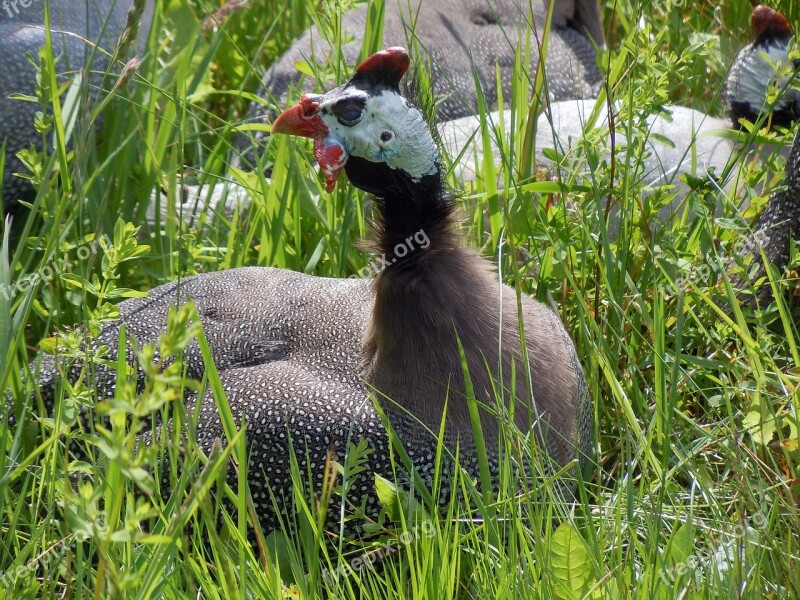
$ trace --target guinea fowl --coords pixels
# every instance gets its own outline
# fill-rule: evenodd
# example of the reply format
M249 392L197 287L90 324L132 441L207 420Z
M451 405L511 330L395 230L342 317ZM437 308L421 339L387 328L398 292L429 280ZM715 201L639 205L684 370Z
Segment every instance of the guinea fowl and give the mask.
M548 0L521 2L514 0L443 0L435 1L386 2L383 29L383 45L419 47L419 59L430 62L432 84L435 96L441 100L437 105L438 120L452 119L478 113L478 106L475 88L476 76L488 104L496 102L498 75L505 98L510 97L513 69L518 48L525 49L527 41L520 35L530 28L531 64L533 69L538 61L538 45L536 36L543 36ZM603 30L598 3L594 0L552 0L554 4L552 25L545 63L550 101L595 96L602 80L595 62L595 46L604 46ZM260 95L283 98L292 86L300 81L303 76L296 66L299 61L313 61L333 55L333 49L316 27L311 27L264 74ZM356 64L361 48L368 7L364 5L343 14L342 21L343 55L348 64ZM303 83L307 92L313 81Z
M14 175L27 171L16 153L31 146L41 151L43 142L42 135L34 127L37 111L43 110L36 102L26 102L13 99L14 94L34 95L40 74L25 56L38 57L40 49L45 45L43 2L39 0L3 2L0 12L0 56L4 66L0 73L0 143L6 142L2 189L4 212L14 212L20 199L31 200L34 190L29 180ZM114 48L126 25L127 13L134 0L54 0L50 0L53 53L60 76L70 77L87 68L95 72L103 72L108 62L108 54L93 47ZM152 0L143 3L143 29L147 31L152 15ZM91 80L96 84L98 77Z
M787 49L794 34L790 25L784 16L767 6L759 5L754 8L751 19L754 41L739 52L732 66L727 82L727 93L730 105L730 117L736 127L742 117L753 123L757 122L762 114L768 113L770 122L785 127L789 127L800 118L800 93L792 87L787 87L789 77L783 76L780 81L775 81L779 69L787 64ZM769 107L767 93L773 82L780 88L787 88L774 105ZM791 76L800 67L800 63L794 62Z
M154 341L165 325L169 307L188 300L195 302L234 416L246 415L250 489L264 528L276 527L271 498L291 497L288 427L302 474L309 470L318 482L331 445L340 462L349 441L365 440L375 450L348 501L378 510L370 479L372 473L392 474L387 434L370 398L372 390L421 476L431 477L437 437L447 399L445 443L452 451L458 442L462 464L472 473L478 472L459 349L462 345L476 399L489 409L481 410L481 422L490 459L498 454L497 397L516 400L515 423L526 432L533 429L546 455L560 466L591 451L591 405L573 343L554 312L523 295L518 309L515 290L499 283L489 264L461 244L454 226L454 200L444 191L438 151L422 113L400 94L398 85L410 61L407 52L395 47L371 56L359 66L350 82L323 95L307 95L275 121L272 132L314 137L314 151L330 188L343 170L352 184L374 195L377 215L376 251L384 268L373 281L327 279L271 268L244 268L192 277L154 289L147 298L131 299L120 304L120 322L105 329L94 344L117 348L119 324L140 343ZM196 439L205 452L225 437L213 398L202 398ZM205 367L194 344L184 356L189 374L201 378ZM103 394L113 395L114 373L99 367L97 385ZM42 382L54 384L58 368L51 358L42 367ZM520 324L525 332L525 345L520 344Z
M666 106L661 112L648 115L641 127L637 126L640 115L634 109L625 115L615 114L616 131L628 132L628 118L633 122L633 129L644 135L643 152L637 152L634 160L641 163L637 178L650 190L657 186L675 185L679 192L675 203L662 209L662 219L674 215L689 188L681 179L685 173L699 178L720 177L733 160L749 153L749 147L742 148L730 137L730 130L740 128L742 117L753 123L761 122L788 127L800 116L800 93L787 84L789 79L783 71L789 62L788 49L793 32L785 17L773 9L760 5L754 8L751 19L753 42L741 49L732 64L726 83L726 96L730 109L728 119L714 117L684 106ZM606 105L597 107L597 99L577 99L551 103L537 119L534 161L541 167L554 168L552 157L544 149L554 149L566 158L565 165L582 159L581 140L590 132L598 128L605 135L604 146L609 153L611 148ZM468 180L479 176L485 144L479 134L481 123L477 117L468 117L445 123L440 134L444 143L456 151L452 154L461 158L456 168L460 178ZM625 134L614 135L614 149L624 158L628 143ZM776 86L781 92L772 107L767 100L768 91ZM503 154L493 142L493 162L499 166ZM735 188L734 177L722 183L726 190ZM489 123L499 122L501 118L497 112L488 116ZM510 115L507 110L502 120L510 123ZM800 65L793 64L793 72Z
M768 261L780 270L788 266L791 240L796 239L800 222L800 128L796 133L786 167L786 188L773 193L767 205L746 237L736 245L735 255L728 266L728 271L731 275L731 283L740 301L746 304L762 303L767 302L772 298L772 287L766 279L767 275L762 253ZM760 279L761 284L753 294L749 293ZM741 263L745 268L733 270L736 262Z

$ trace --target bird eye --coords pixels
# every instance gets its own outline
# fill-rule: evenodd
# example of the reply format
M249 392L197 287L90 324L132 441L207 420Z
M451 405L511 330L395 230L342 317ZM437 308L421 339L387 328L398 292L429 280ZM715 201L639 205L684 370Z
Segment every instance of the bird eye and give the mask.
M332 111L342 125L350 126L354 125L361 120L363 114L364 106L363 100L357 99L347 99L338 103L332 107Z

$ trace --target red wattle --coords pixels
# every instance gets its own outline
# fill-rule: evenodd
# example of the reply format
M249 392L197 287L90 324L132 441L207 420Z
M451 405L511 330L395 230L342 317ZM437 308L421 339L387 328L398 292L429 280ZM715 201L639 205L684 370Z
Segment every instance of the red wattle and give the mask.
M316 137L314 140L314 154L322 172L326 183L326 191L329 192L333 191L336 182L347 161L349 156L341 143L333 137Z

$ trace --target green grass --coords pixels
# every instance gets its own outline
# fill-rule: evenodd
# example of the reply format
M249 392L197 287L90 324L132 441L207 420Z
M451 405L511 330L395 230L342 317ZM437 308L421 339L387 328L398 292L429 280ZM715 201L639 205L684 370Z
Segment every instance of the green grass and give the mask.
M358 272L370 259L355 242L368 234L362 194L345 185L324 194L307 144L280 136L266 142L260 162L274 166L271 183L257 171L229 169L234 128L262 71L313 18L337 41L337 7L331 2L255 0L213 28L203 20L221 7L214 2L163 0L141 64L115 88L129 56L121 56L107 72L108 89L90 111L82 94L56 95L52 55L44 52L40 103L79 115L70 129L41 122L47 154L32 158L38 193L30 219L4 231L0 257L0 284L6 287L38 273L40 281L0 297L0 384L25 426L0 423L0 597L290 597L792 598L800 595L797 303L795 273L777 273L775 284L782 292L773 304L757 309L736 306L720 275L736 239L782 179L783 159L765 155L746 167L734 192L727 198L707 185L694 191L674 219L656 228L657 214L674 190L644 196L634 177L643 116L673 101L719 114L721 85L733 54L747 37L750 3L740 0L711 3L608 3L603 7L611 49L599 58L608 78L607 92L618 104L617 129L632 142L609 163L589 140L581 158L593 167L589 184L568 170L558 188L520 177L528 171L525 128L531 104L526 84L502 102L513 111L514 135L499 173L507 191L499 194L493 177L463 193L464 232L522 293L553 299L578 349L594 403L598 466L578 488L576 504L561 499L557 478L520 486L508 466L492 499L481 485L457 472L450 483L464 493L437 512L433 507L441 481L411 497L381 486L388 513L373 544L363 549L343 539L335 548L323 543L318 503L297 500L295 534L284 538L264 532L256 549L247 540L252 522L244 480L245 450L212 368L201 383L186 380L177 362L163 371L147 347L136 358L147 374L146 389L137 391L124 364L117 364L118 392L113 402L99 402L84 380L58 390L55 406L43 407L28 365L59 331L63 352L80 355L81 326L92 333L115 315L114 303L131 294L183 276L258 263L339 278ZM151 490L166 439L149 450L136 445L138 426L158 416L192 428L197 416L179 401L184 389L200 387L213 391L232 443L207 456L192 451L179 471L173 467L174 494L168 499L135 492ZM183 183L223 183L231 179L255 189L253 207L230 216L209 214L190 229L175 208ZM198 330L186 310L173 314L160 356L177 356ZM166 192L165 218L152 226L144 219L154 190ZM505 430L507 455L535 461L518 432ZM238 486L227 486L221 475L234 464L241 468ZM612 236L605 217L611 206L621 215L618 233ZM780 6L797 25L800 9L788 0ZM364 455L354 448L345 467L355 469ZM735 209L746 196L753 206L743 216ZM93 427L77 418L81 409L91 411ZM722 218L708 212L709 203L723 205ZM380 20L369 30L373 46ZM195 448L191 435L178 441ZM224 497L240 510L229 513Z

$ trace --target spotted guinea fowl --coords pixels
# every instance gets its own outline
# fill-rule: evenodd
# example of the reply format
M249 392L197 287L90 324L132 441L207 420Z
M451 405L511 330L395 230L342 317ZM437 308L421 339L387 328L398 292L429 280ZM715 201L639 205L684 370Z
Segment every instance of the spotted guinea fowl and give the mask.
M767 205L751 229L750 233L735 246L735 254L728 267L728 271L731 275L731 283L740 301L746 304L765 303L772 299L772 287L768 281L762 253L780 272L789 264L791 239L797 240L797 234L800 227L800 129L797 130L786 166L785 188L773 193ZM745 268L733 269L737 262ZM753 292L754 284L761 283Z
M444 190L438 150L424 117L398 90L410 59L405 50L391 47L364 60L349 83L322 95L308 95L276 120L271 131L313 137L315 154L330 188L343 170L352 184L374 195L377 225L375 247L383 269L373 281L327 279L271 268L244 268L193 277L154 289L147 297L122 302L119 323L105 329L94 345L117 346L119 324L141 343L154 340L164 328L169 306L192 299L210 344L233 415L246 415L250 488L265 529L276 526L272 497L291 497L290 437L302 472L310 472L318 482L330 447L341 462L349 441L366 440L374 451L347 501L377 510L370 474L392 474L387 434L370 398L373 392L422 477L433 474L437 432L445 416L445 442L452 451L458 442L461 461L472 473L478 473L459 347L463 347L475 396L482 403L481 422L490 457L496 457L499 443L496 397L516 400L515 420L524 431L535 431L544 452L559 466L591 451L591 409L582 371L572 341L555 313L524 295L518 308L515 290L499 283L489 264L463 245L454 226L455 202ZM206 452L225 435L212 397L202 398L196 439ZM195 344L184 357L191 376L200 377L205 369ZM103 394L113 395L114 374L99 367L97 385ZM48 360L42 368L45 391L56 380L56 363ZM525 345L520 344L520 324L525 331Z
M538 62L537 36L543 36L548 0L537 0L531 3L514 0L442 0L435 2L413 0L409 2L386 2L383 30L383 45L417 47L419 59L430 62L431 80L438 102L437 113L440 120L457 118L478 113L475 89L476 76L485 97L490 104L496 101L498 76L506 99L510 96L513 68L518 47L525 49L523 34L530 27L531 66ZM600 72L595 63L595 46L604 46L603 30L597 0L553 0L553 21L546 59L547 85L551 100L595 96L601 80ZM263 78L262 95L283 98L292 85L299 82L303 76L296 66L299 61L325 62L334 50L315 27L311 27L268 69ZM363 5L344 14L342 18L343 38L342 53L348 64L356 64L360 52L367 19L367 6ZM307 80L302 84L307 92L314 81Z
M633 158L641 165L636 177L646 185L645 191L664 185L675 185L679 191L675 202L662 210L663 219L675 214L689 187L681 179L685 173L699 178L720 177L734 159L749 155L750 148L741 146L730 136L730 130L740 128L742 117L752 123L762 122L789 128L800 116L800 93L787 83L800 64L791 64L791 73L785 73L789 61L789 45L794 33L785 17L769 7L759 5L754 8L751 18L753 41L737 53L725 83L725 95L729 108L728 118L718 118L684 106L666 106L658 113L648 115L638 127L641 116L636 110L614 116L616 132L627 132L630 127L644 136L643 149ZM586 168L580 141L590 132L600 129L605 135L602 143L609 153L611 147L608 129L608 109L604 102L599 107L595 98L557 101L545 107L537 122L535 144L535 161L541 168L555 168L550 149L565 157L563 164L570 165L573 160ZM443 141L460 159L455 168L461 179L479 178L485 144L480 134L481 118L466 117L445 123L440 127ZM624 157L628 143L625 134L617 133L614 137L614 149ZM490 123L511 122L510 111L503 115L492 113L486 118ZM505 155L494 142L489 146L493 153L493 162L498 166ZM735 190L736 169L731 169L731 178L721 183L725 190ZM772 106L768 100L769 91L774 88L781 90ZM759 144L754 151L763 152L764 146Z
M0 143L6 142L2 192L4 212L13 212L19 206L19 200L30 200L33 195L33 188L29 180L14 174L28 172L16 153L30 145L41 151L43 142L41 133L36 131L34 124L37 112L42 110L39 104L12 99L13 94L34 95L40 74L26 56L38 57L40 49L45 45L44 18L44 3L40 0L14 1L3 2L0 11L0 57L4 66L0 71ZM147 30L152 16L152 0L69 0L51 0L49 4L55 65L62 82L88 69L89 73L102 73L108 61L108 49L114 48L126 25L128 10L135 4L140 12L136 13L143 22L142 29ZM100 78L96 76L90 79L95 86Z
M754 40L739 52L732 66L727 82L727 94L729 99L731 119L736 127L742 118L754 123L764 114L769 114L770 121L777 125L788 127L800 118L800 92L787 84L793 72L788 77L784 74L778 82L777 76L786 66L788 60L787 51L790 41L794 35L791 27L785 17L776 11L764 5L754 7L751 19ZM773 106L769 106L767 97L769 89L774 85L786 89ZM795 61L792 71L796 71L800 64Z

